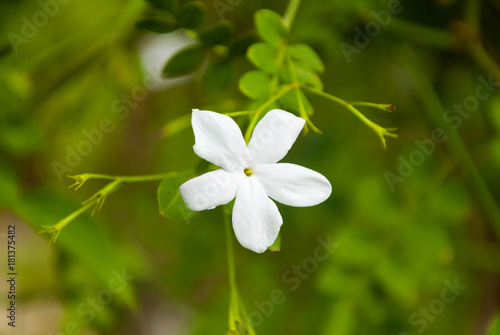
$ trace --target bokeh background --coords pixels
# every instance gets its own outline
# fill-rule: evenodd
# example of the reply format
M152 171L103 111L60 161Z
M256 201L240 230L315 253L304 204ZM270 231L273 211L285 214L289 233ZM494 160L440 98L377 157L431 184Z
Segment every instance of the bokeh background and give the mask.
M500 298L499 198L500 138L500 87L492 85L489 97L478 99L476 88L486 80L500 82L500 2L496 0L442 0L402 1L397 14L361 47L355 45L358 33L374 20L373 11L387 10L393 1L308 0L300 5L289 40L309 44L322 58L327 69L321 76L326 91L349 101L365 101L394 104L395 113L362 108L364 115L386 127L398 127L399 139L389 139L385 151L374 133L340 105L311 95L315 113L312 120L324 133L301 136L285 159L323 173L333 184L333 194L325 203L308 209L278 205L284 219L281 251L258 255L235 244L237 283L248 312L261 315L256 334L500 334L500 326L495 326ZM8 327L5 316L0 317L0 333L31 335L54 334L226 334L229 296L224 229L221 210L205 211L185 222L169 220L159 215L157 197L158 181L128 184L110 196L99 214L85 213L65 227L55 245L47 246L49 234L38 234L42 225L52 225L79 208L81 203L105 184L92 179L75 193L66 175L90 172L114 175L133 175L192 170L201 163L192 150L194 139L189 123L191 107L229 113L247 108L248 100L238 89L238 77L254 67L243 55L232 60L235 69L218 84L205 72L218 55L214 51L194 74L167 80L161 78L161 67L182 46L194 43L192 34L182 29L161 35L135 28L137 22L152 12L152 6L143 0L0 1L0 152L1 298L3 315L7 306L6 263L7 226L16 224L17 280L17 328ZM234 24L236 34L254 30L253 13L265 7L284 14L288 1L204 1L207 12L204 27L221 19L216 11L226 5L223 17ZM293 269L310 261L320 238L339 244L331 256L298 276ZM66 159L107 118L102 136L84 157ZM121 291L108 296L105 291L117 273L128 276ZM277 289L286 297L269 310L259 310ZM442 129L446 140L429 147L435 129ZM126 102L139 87L148 87L143 99ZM342 50L343 42L358 49L347 58ZM33 29L23 28L27 21L41 23ZM54 14L43 24L42 10ZM468 104L462 115L453 106ZM241 116L237 121L245 128L249 120ZM415 141L427 142L427 154ZM388 172L401 178L388 183ZM22 37L12 46L12 33Z

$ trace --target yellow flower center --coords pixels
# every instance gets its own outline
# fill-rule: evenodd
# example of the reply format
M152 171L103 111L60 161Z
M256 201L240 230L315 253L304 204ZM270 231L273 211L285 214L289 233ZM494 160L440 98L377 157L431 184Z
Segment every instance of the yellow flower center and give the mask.
M248 168L246 168L245 167L244 172L247 177L249 177L253 174L253 170Z

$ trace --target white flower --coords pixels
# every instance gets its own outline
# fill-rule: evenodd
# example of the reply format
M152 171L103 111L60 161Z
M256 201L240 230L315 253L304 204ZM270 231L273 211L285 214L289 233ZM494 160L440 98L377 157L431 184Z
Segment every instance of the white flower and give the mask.
M200 157L222 168L187 181L180 188L180 193L188 208L195 211L210 209L228 203L236 197L232 217L233 229L238 240L242 246L258 253L263 253L276 239L283 221L276 205L270 198L285 205L300 207L313 206L326 200L331 195L331 185L323 175L309 169L289 163L277 163L286 155L304 126L305 120L283 110L275 109L268 112L256 126L247 147L238 125L229 117L218 113L193 109L192 124L195 137L194 151Z

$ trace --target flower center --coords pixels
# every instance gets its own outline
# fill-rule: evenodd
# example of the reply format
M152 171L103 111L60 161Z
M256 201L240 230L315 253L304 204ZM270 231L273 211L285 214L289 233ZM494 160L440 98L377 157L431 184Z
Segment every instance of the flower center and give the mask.
M253 170L248 168L246 168L245 167L244 172L247 177L249 177L253 174Z

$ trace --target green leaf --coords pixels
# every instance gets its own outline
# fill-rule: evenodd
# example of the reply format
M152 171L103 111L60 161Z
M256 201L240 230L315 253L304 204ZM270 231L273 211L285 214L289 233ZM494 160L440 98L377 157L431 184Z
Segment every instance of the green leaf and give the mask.
M291 90L291 91L286 93L284 96L279 99L279 103L283 105L284 109L298 113L300 112L299 106L295 90ZM300 94L304 108L305 108L307 114L310 116L313 114L313 108L311 104L303 92L300 89Z
M288 29L285 23L279 14L273 11L266 9L262 9L257 12L255 16L255 24L258 31L261 36L264 40L272 45L277 47L283 43L284 43L288 36Z
M220 21L204 29L199 32L199 38L201 42L208 46L212 46L222 44L228 40L231 36L234 29L233 24L229 21Z
M303 85L317 89L323 90L323 85L321 80L312 67L301 61L292 61L296 74L298 82ZM293 82L289 67L283 67L281 73L281 77L284 82L289 83Z
M279 233L277 238L273 244L269 247L268 246L268 250L269 250L273 252L281 251L281 233Z
M194 29L200 26L204 22L206 15L206 8L204 4L200 1L193 1L187 3L178 10L176 14L176 17L182 27L189 29Z
M188 180L177 173L173 173L161 182L158 188L157 196L158 196L159 211L161 215L169 219L179 221L186 221L195 215L194 211L188 209L180 195L179 187Z
M136 23L137 28L151 31L159 33L168 33L173 31L177 29L178 27L179 26L175 22L162 19L154 18L150 18L148 19L144 19Z
M258 41L258 39L254 32L244 32L236 37L229 47L229 55L230 57L241 56L246 54L248 49L250 46Z
M248 50L247 56L250 61L257 67L263 70L268 73L277 73L280 68L280 62L278 59L278 50L270 44L266 43L256 43L251 46Z
M189 46L183 49L178 52L168 61L163 70L163 75L166 77L174 77L187 74L197 69L201 64L204 58L206 51L200 43L195 45Z
M177 5L177 1L175 0L147 0L150 4L160 9L163 9L172 12L174 11Z
M266 73L259 70L251 71L244 74L241 78L239 82L239 88L241 92L250 98L255 99L266 98L269 96L269 92L271 92L271 80L270 76Z
M234 77L235 72L233 63L226 58L215 60L210 66L209 66L205 74L204 79L204 87L206 91L211 92L222 89L226 88L232 81Z
M288 54L293 58L301 60L313 67L317 71L321 73L325 71L325 67L321 59L316 52L309 46L305 44L299 44L293 44L288 46L287 49Z

